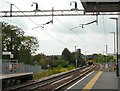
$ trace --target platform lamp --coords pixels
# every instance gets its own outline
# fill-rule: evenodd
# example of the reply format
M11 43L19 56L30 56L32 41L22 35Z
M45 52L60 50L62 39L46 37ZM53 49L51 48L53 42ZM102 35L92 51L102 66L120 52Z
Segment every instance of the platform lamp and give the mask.
M117 66L116 72L116 76L119 77L119 71L118 58L118 18L114 17L109 18L115 20L116 20L116 50L117 48L116 53L116 68Z

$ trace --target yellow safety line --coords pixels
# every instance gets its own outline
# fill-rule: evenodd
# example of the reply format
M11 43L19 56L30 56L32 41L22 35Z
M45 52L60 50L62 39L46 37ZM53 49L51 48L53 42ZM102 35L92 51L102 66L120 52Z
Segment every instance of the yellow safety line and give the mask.
M82 91L89 91L91 88L92 90L92 88L102 73L102 71L100 71L94 76L96 77L91 78L93 79L89 81L88 84L84 87Z

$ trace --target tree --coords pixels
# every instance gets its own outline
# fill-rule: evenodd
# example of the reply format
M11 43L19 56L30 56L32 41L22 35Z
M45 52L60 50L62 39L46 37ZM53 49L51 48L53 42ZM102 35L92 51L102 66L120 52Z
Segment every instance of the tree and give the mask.
M35 52L39 46L38 43L37 39L35 37L31 36L26 36L24 35L24 31L20 28L19 28L16 26L8 24L9 23L2 22L2 49L3 51L7 51L12 52L13 56L14 54L14 59L16 59L20 61L20 62L29 63L33 63L31 62L31 58L30 55L31 57L34 52L35 54ZM27 60L24 60L25 59Z
M62 53L62 59L69 62L71 65L73 62L73 60L71 52L66 48L65 48Z
M105 61L108 62L112 62L114 60L113 56L107 55L109 56L105 56Z
M23 48L29 50L30 50L31 53L35 53L35 51L37 51L38 46L39 48L38 42L36 38L37 37L29 36L24 36L21 38L22 42L21 40L22 43L21 48Z
M19 49L19 45L21 44L21 38L24 34L24 30L23 32L22 29L21 29L16 26L10 25L6 23L3 22L2 25L2 50L5 51L6 50L7 51L11 51L15 49Z
M85 65L85 61L84 56L81 52L81 49L77 49L76 55L77 61L77 66L81 66Z
M59 61L60 61L58 57L56 56L47 56L43 54L36 54L38 55L34 55L33 60L37 62L39 66L40 64L42 67L43 68L47 68L48 65L50 65L50 68L58 67L60 63Z
M102 55L101 53L99 54L96 57L94 57L94 61L98 63L103 63L105 61L105 58L104 55ZM95 56L95 55L94 56Z
M69 67L69 62L64 60L59 60L59 62L58 67L62 67L66 68Z
M18 55L17 60L18 58L19 62L24 62L26 64L33 64L34 62L33 60L32 62L32 57L30 51L26 49L22 49L18 51Z
M71 53L72 57L72 64L75 65L76 65L76 52L73 52Z

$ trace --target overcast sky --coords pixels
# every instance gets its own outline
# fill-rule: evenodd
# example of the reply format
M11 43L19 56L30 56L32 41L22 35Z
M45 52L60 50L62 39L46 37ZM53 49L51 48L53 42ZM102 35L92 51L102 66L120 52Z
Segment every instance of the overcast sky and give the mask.
M103 15L98 17L98 25L95 23L94 23L90 25L84 26L84 28L79 27L72 30L69 30L72 28L80 25L81 24L87 23L95 20L96 18L96 16L60 16L54 17L54 21L53 25L51 24L44 26L43 30L41 27L37 28L34 27L38 27L32 22L33 21L39 25L39 24L43 24L50 21L52 17L29 17L31 18L26 17L14 17L4 18L0 18L0 21L4 21L8 23L16 25L24 30L24 31L26 35L31 35L37 37L40 46L38 51L36 52L39 53L43 53L47 55L60 55L65 47L69 49L71 52L75 51L75 45L77 46L77 50L79 47L84 55L86 51L86 54L95 53L101 53L105 52L105 45L108 45L108 53L113 53L113 34L109 33L115 31L115 22L114 20L110 20L109 17L115 17L113 16L103 16ZM31 7L31 5L33 1L38 3L39 7L39 9L43 10L52 9L53 6L55 10L56 9L70 9L74 6L70 6L70 4L73 0L0 0L0 11L5 11L5 10L9 11L10 7L10 4L6 2L11 2L21 10L23 11L26 10L34 10L35 6ZM74 0L75 1L78 3L78 7L79 9L83 9L82 4L81 6L80 0ZM13 10L18 10L17 8L13 6ZM32 20L31 22L30 19Z

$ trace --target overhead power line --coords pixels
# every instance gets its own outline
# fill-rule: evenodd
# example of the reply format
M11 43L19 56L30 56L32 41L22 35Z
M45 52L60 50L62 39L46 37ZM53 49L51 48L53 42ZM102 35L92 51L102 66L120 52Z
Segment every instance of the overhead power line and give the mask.
M85 39L80 36L77 35L76 37L77 37L83 41L85 42L83 43L86 43L84 47L86 47L86 48L90 45ZM59 20L60 19L54 18L57 20L64 26L69 30L70 30L74 33L77 34L72 30L66 25ZM93 41L92 45L93 44L96 45L101 49L99 45L100 44L98 44ZM83 30L85 30L84 27ZM91 39L90 37L89 39Z
M71 30L75 29L79 27L83 28L85 25L88 25L96 22L97 24L98 20L94 20L94 21L83 24L80 24L79 26L69 29Z
M17 9L18 8L19 11L13 11L12 9L9 11L0 11L0 17L32 17L47 16L73 16L88 15L98 15L98 13L85 13L84 10L77 9L76 13L75 11L70 9L71 10L67 9L69 10L54 10L53 12L53 8L52 10L38 10L38 4L37 3L33 3L36 5L36 9L32 11L23 11L19 9L19 8L14 5ZM118 16L118 13L99 13L99 15L110 15L108 14L112 15L116 15L117 14ZM61 42L63 44L65 44L60 41L55 39L57 38L55 38L50 34L44 30L44 32L46 32L49 36L57 41ZM28 19L35 24L36 26L40 26L30 18ZM90 22L83 25L88 25L97 21L92 21L94 22ZM42 25L45 25L51 23L51 22L52 21L48 22ZM13 5L13 4L8 2L5 2L11 4L12 7ZM75 6L76 8L76 4L75 2ZM54 12L58 12L56 13L52 13ZM1 0L4 1L6 0Z
M57 39L50 34L48 32L41 28L43 31L53 39L60 43L64 45L66 45L71 46ZM9 2L7 2L3 0L4 2L9 3L14 6L24 15L27 15L22 11L15 5ZM40 26L30 18L28 18L29 20L37 26ZM50 21L46 23L43 25L47 24L52 23L52 21Z

